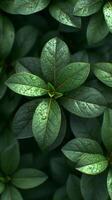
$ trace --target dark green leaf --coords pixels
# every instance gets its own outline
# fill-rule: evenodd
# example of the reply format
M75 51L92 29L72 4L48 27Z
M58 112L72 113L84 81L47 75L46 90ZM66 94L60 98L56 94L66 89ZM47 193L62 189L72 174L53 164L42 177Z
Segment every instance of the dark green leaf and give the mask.
M82 63L78 62L76 63L72 63L66 66L59 71L57 75L56 83L57 87L56 90L60 92L67 92L72 90L78 87L84 83L88 76L90 71L90 67L89 63Z
M112 110L110 109L106 109L108 110L105 110L103 118L102 131L102 140L107 150L110 152L112 151Z
M39 145L42 149L48 148L49 146L53 144L57 137L58 136L61 124L61 111L59 106L55 100L51 99L45 99L38 105L36 110L34 114L32 127L33 129L33 133L36 140Z
M82 200L82 197L80 189L80 180L77 176L70 174L72 175L69 175L66 185L67 193L70 200L74 200L74 196L75 198L75 200Z
M102 94L97 90L93 88L87 87L84 87L80 88L75 92L70 93L68 96L62 97L61 102L65 109L69 110L68 111L81 117L85 117L89 118L96 117L100 115L104 112L106 104L106 102Z
M17 187L21 189L26 189L33 188L38 186L47 180L47 176L45 175L46 174L36 169L27 168L25 169L21 169L14 174L12 179L12 183Z
M70 200L67 195L66 191L66 187L62 186L64 187L59 188L55 193L53 197L53 200L63 200L61 199L66 200Z
M15 115L13 122L13 126L12 126L14 134L15 134L17 139L22 139L26 138L33 137L32 128L32 123L33 115L37 106L40 101L41 100L35 100L28 102L22 105L19 109Z
M0 18L0 58L4 58L7 57L10 52L12 48L13 43L14 41L15 33L13 25L9 19L5 16L1 15Z
M23 200L23 199L20 193L15 187L11 186L9 187L7 187L4 192L3 192L1 196L1 200Z
M4 192L3 191L5 190L5 184L4 183L0 181L0 194ZM1 178L1 177L0 176L0 178Z
M90 45L97 44L95 43L99 42L105 38L109 32L108 28L105 22L104 17L102 13L98 13L94 15L90 18L90 19L87 30L87 36L88 44Z
M81 181L81 190L84 200L95 200L93 199L97 200L101 199L102 200L108 200L108 195L106 183L107 175L107 173L103 173L101 174L96 176L84 175L82 176Z
M6 85L13 91L17 93L25 96L29 96L33 97L37 96L41 96L47 93L47 86L43 80L39 77L29 73L23 72L15 74L14 74L10 77L9 78L6 82Z

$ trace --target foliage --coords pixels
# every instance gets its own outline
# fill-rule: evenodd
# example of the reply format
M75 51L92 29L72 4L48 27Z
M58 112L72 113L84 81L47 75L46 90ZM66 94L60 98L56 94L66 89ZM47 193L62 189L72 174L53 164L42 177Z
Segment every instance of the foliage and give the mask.
M67 200L112 200L112 53L111 49L112 33L112 2L108 0L9 0L1 0L0 3L0 199L3 200Z

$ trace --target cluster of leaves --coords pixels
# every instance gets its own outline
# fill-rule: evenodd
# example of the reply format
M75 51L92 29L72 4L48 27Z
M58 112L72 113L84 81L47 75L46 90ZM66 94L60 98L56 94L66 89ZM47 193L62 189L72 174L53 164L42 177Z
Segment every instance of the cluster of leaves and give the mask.
M21 0L5 0L0 2L0 200L51 200L94 200L112 200L112 53L111 48L112 34L112 2L107 0Z

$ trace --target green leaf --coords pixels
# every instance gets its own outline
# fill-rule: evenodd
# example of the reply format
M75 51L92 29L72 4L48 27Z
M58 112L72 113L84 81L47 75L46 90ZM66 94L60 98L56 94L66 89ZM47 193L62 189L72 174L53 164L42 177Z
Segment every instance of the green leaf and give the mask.
M32 97L45 95L47 92L47 86L43 80L39 77L29 73L23 72L15 74L14 74L10 77L9 78L6 82L6 85L13 91L17 93L25 96L29 96Z
M108 173L107 180L107 187L110 198L112 200L112 169L111 167Z
M47 176L45 175L46 174L36 169L28 168L25 169L21 169L14 174L12 178L12 179L13 186L14 184L17 188L24 189L28 189L36 187L40 185L47 180Z
M85 154L91 155L96 154L101 154L103 153L101 148L99 144L95 141L87 138L75 138L77 139L73 139L66 144L62 149L63 154L70 160L73 162L77 163L77 162L81 157L82 156Z
M5 184L4 183L0 181L0 194L4 192L3 191L5 190ZM0 178L1 178L1 177L0 176Z
M40 148L44 149L49 147L49 146L53 144L57 137L58 136L61 124L61 111L59 106L55 100L51 99L45 99L38 105L33 117L33 124L32 122L33 133L36 140L40 147Z
M66 186L67 193L70 200L74 200L74 196L75 198L75 200L82 200L82 197L80 189L80 180L77 176L70 174L67 181Z
M73 14L73 8L72 4L69 4L71 3L64 1L66 2L54 2L50 7L50 12L51 16L55 18L56 20L65 25L72 26L70 27L80 28L81 26L81 19L77 17L74 17Z
M93 65L93 71L96 77L102 82L106 85L110 87L112 87L112 64L110 63L97 63Z
M7 146L6 148L5 146L5 148L0 155L1 168L4 173L8 175L12 174L18 167L20 160L19 144L17 142L13 137L8 138L8 141L9 139Z
M26 55L27 55L34 45L36 41L38 33L36 28L30 25L26 25L28 26L24 26L17 31L15 38L14 46L13 48L12 55L14 59L20 58Z
M13 123L12 126L13 129L12 129L17 139L21 139L33 137L32 128L32 123L33 115L39 102L40 102L40 98L39 100L34 100L26 103L21 106L18 110L14 117Z
M108 166L108 161L103 155L97 154L88 154L84 153L80 158L76 165L76 169L81 172L87 174L94 175L99 174L105 170Z
M59 71L57 75L56 83L57 87L56 90L60 92L67 92L72 90L78 87L84 83L88 76L90 71L90 65L87 63L82 63L78 62L76 63L72 63L66 66Z
M59 156L51 158L50 163L50 168L52 177L54 181L60 185L64 185L68 177L69 173L69 171L66 160L65 159L63 156Z
M93 199L97 200L101 199L102 200L108 200L108 195L106 183L107 176L107 172L105 173L103 173L96 176L84 175L82 175L81 182L81 192L83 196L84 200L93 200Z
M104 5L103 9L103 13L104 13L105 20L110 31L112 34L112 5L111 1L109 1Z
M95 44L99 42L105 38L109 32L109 31L105 22L103 14L99 12L99 13L96 14L91 17L87 28L87 36L88 44L91 45Z
M38 12L43 9L49 4L50 0L21 0L23 1L14 0L14 1L12 0L8 1L10 0L5 0L0 3L0 7L5 11L12 14L17 14L28 15L33 13Z
M69 95L62 98L61 99L61 103L64 107L66 109L70 112L84 118L86 117L89 118L96 117L100 115L104 112L106 104L106 102L102 94L97 90L93 88L87 87L82 87L77 90L77 91L73 93L73 92L69 94Z
M102 134L101 133L102 139L102 140L107 150L110 152L112 151L112 110L110 109L106 109L108 110L105 110L103 118L102 130L101 132Z
M103 4L103 0L77 0L77 1L74 8L74 15L79 16L88 16L93 14L100 10L100 9Z
M59 70L69 63L70 57L70 55L68 47L65 42L58 38L52 38L47 42L43 48L41 55L41 65L42 71L45 77L48 81L53 81L55 84L57 76L57 71Z
M61 199L65 200L69 200L69 199L66 192L66 187L64 186L58 189L57 190L54 195L53 198L53 200L63 200Z
M78 138L80 137L87 138L95 140L99 142L101 142L101 129L99 120L96 119L98 118L81 118L76 116L72 114L70 118L70 126L74 136Z
M15 36L15 31L12 23L11 22L6 16L2 15L0 17L0 58L6 58L9 54L12 48Z
M1 200L23 200L23 199L20 193L16 188L12 186L8 186L2 194L1 196Z

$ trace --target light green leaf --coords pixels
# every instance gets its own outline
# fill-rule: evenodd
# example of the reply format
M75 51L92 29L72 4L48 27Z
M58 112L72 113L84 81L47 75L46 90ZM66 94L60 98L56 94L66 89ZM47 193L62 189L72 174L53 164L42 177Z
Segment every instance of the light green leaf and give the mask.
M14 74L6 81L6 85L13 91L17 93L25 96L29 96L32 97L45 95L47 92L47 86L43 80L39 77L29 73L23 72Z
M105 22L103 14L99 12L99 13L96 14L91 17L87 28L87 36L88 44L90 45L97 44L95 43L99 42L105 38L109 32L108 28Z
M12 23L11 22L6 16L2 15L0 17L0 58L2 58L2 59L7 57L9 54L12 48L15 36L15 31Z
M111 167L108 173L107 180L107 187L110 198L112 200L112 169Z
M1 196L1 200L23 200L23 199L20 193L16 188L12 186L8 186L2 194Z
M93 88L87 87L81 87L83 88L79 88L73 95L73 92L67 96L61 98L61 103L64 107L66 109L70 112L84 118L86 117L89 118L96 117L100 115L104 112L106 104L105 100L102 94L97 90Z
M14 174L12 178L12 179L13 186L14 184L17 188L24 189L28 189L36 187L40 185L47 180L47 176L45 175L46 174L36 169L28 168L25 169L21 169Z
M73 162L77 163L77 162L80 158L82 155L87 154L101 154L103 153L101 148L99 144L95 141L87 138L78 138L74 139L67 143L62 149L63 154L70 160Z
M49 147L49 146L53 144L57 137L58 136L61 124L61 111L59 106L55 100L51 99L45 99L38 105L33 117L33 124L32 122L33 133L36 140L40 147L40 148L44 149Z
M105 20L110 31L112 34L112 5L111 1L109 1L104 5L103 9L103 13L104 13Z
M74 8L74 15L79 16L88 16L93 14L100 10L100 9L103 4L103 0L77 0L77 1Z
M56 20L65 25L71 26L76 28L80 28L81 26L81 19L77 17L74 17L73 14L73 7L70 3L65 1L66 2L54 2L50 7L50 13Z
M97 63L93 65L93 71L96 77L102 82L106 85L110 87L112 87L112 63Z
M12 14L17 14L28 15L33 13L38 12L43 9L49 4L50 0L21 0L23 1L19 0L5 0L0 3L0 7L5 11Z
M65 42L58 38L52 38L46 43L42 51L41 56L41 65L42 71L45 77L48 81L53 81L55 84L57 76L57 71L59 70L69 63L70 57L70 55L68 47Z
M4 183L0 181L0 194L4 192L3 191L5 190L5 184ZM0 176L0 178L1 178L1 177Z
M78 62L76 63L72 63L66 66L59 71L57 75L56 83L57 87L56 90L59 92L67 92L72 90L78 87L84 83L88 76L90 71L90 64L88 63L82 63Z
M40 98L39 100L34 100L26 103L21 106L15 115L13 120L12 129L17 139L21 139L33 137L32 128L32 123L33 115L37 106L40 102Z
M70 174L67 180L66 187L67 193L70 200L74 200L74 196L75 198L75 200L82 200L82 197L80 189L80 180L77 176Z
M5 147L5 149L1 152L0 157L0 165L3 172L8 175L12 174L17 168L19 164L20 160L19 144L17 142L13 137L9 137L11 138L7 138L8 142L7 147Z
M88 175L82 175L81 182L81 192L83 196L84 200L93 200L93 199L97 200L101 199L102 200L108 200L109 198L107 188L106 182L107 178L107 171L105 174L103 171L103 173L96 176Z
M101 132L102 134L101 133L102 139L102 140L106 148L109 152L112 152L112 110L110 109L106 109L108 110L105 110L103 118L102 130Z
M105 170L108 166L108 161L103 155L97 154L88 154L84 153L80 158L76 165L76 169L81 172L87 174L94 175L99 174Z

